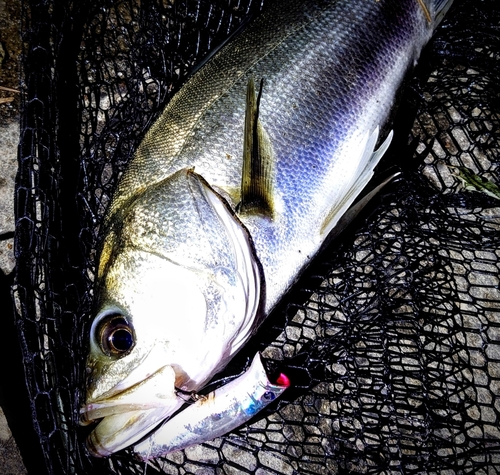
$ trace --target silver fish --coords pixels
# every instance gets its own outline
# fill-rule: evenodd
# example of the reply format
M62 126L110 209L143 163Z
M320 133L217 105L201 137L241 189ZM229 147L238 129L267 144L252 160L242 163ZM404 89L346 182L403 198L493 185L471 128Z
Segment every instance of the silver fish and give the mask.
M120 181L105 219L95 292L96 315L91 328L87 396L82 411L82 424L100 420L88 439L88 448L96 456L105 456L137 442L183 406L179 391L197 392L234 357L305 268L373 175L373 170L389 144L391 135L387 132L397 92L452 0L278 0L240 35L213 56L178 92L146 135ZM386 136L376 151L380 130ZM205 441L215 436L207 430Z

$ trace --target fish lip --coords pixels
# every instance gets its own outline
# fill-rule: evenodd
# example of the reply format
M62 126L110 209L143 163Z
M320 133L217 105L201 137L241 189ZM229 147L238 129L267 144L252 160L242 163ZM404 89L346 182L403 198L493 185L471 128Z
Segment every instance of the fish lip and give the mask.
M109 416L140 411L145 411L166 406L178 397L175 392L174 381L175 383L175 373L171 365L164 365L143 379L126 387L122 387L125 380L120 382L101 396L86 402L80 409L80 418L79 422L81 426L86 426L100 421ZM150 397L144 398L145 394Z

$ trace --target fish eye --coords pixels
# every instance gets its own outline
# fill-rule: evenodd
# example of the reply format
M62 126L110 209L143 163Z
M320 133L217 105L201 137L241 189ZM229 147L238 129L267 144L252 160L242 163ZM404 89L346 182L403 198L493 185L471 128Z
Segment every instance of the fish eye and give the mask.
M99 344L102 351L108 356L124 356L131 351L135 344L135 337L133 329L131 325L123 315L115 314L111 314L102 319L97 328L97 341Z

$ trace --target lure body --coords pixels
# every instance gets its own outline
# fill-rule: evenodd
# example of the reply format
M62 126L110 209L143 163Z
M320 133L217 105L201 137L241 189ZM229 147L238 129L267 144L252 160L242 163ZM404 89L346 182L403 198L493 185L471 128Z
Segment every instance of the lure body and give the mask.
M141 459L146 460L177 450L181 450L193 445L206 441L206 434L210 434L214 438L225 434L245 423L280 396L290 383L287 377L281 373L276 383L272 383L268 378L259 354L256 354L251 365L243 375L205 396L201 396L195 403L188 406L176 416L166 422L145 441L136 445L133 450Z

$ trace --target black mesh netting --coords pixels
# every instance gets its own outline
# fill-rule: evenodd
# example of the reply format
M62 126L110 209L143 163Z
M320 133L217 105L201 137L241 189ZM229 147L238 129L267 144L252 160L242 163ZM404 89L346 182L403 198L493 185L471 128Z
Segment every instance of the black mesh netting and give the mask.
M424 55L400 107L397 143L390 158L404 169L404 175L322 255L229 370L237 372L257 347L289 375L294 385L279 402L249 424L220 439L157 460L147 467L147 473L258 474L396 473L484 474L500 473L500 201L483 193L465 191L449 165L464 167L496 184L500 183L500 12L496 0L458 0ZM26 379L35 425L49 474L144 473L144 464L134 461L126 451L105 460L92 459L84 450L85 431L78 424L94 268L94 249L101 219L118 177L147 129L196 62L262 6L257 0L102 0L26 0L23 13L25 95L16 196L16 239L17 275L13 290Z

